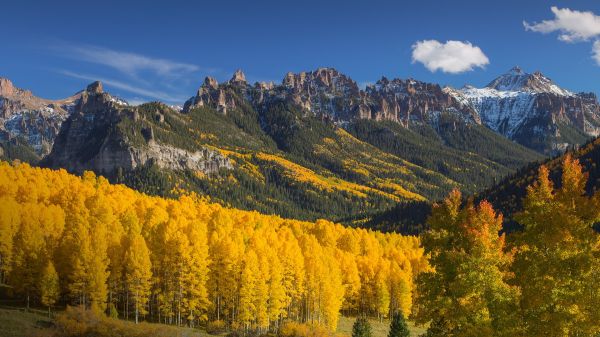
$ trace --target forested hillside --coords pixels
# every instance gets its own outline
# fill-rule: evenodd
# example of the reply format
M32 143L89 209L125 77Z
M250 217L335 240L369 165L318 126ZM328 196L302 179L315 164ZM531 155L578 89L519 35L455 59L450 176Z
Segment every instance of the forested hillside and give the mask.
M116 317L191 326L204 326L209 322L232 329L265 331L276 330L284 319L302 322L320 322L333 331L336 327L340 313L385 317L394 312L411 313L415 276L430 269L417 237L381 233L360 229L351 229L328 221L304 222L222 207L194 195L171 199L148 196L121 185L112 185L105 179L88 172L79 177L60 171L30 167L26 164L0 162L0 281L8 287L10 295L22 298L29 304L51 306L78 305Z
M485 199L490 201L496 208L500 210L509 217L516 212L522 209L522 200L526 193L527 186L536 180L538 168L542 165L546 166L549 171L550 178L554 184L560 186L562 182L560 178L563 170L561 164L566 156L571 156L579 161L588 177L587 183L585 187L588 194L591 194L600 188L600 137L589 141L583 145L574 149L570 149L564 154L548 160L542 163L533 163L524 167L517 172L507 177L501 181L497 185L483 191L477 195L477 199Z
M542 162L533 162L523 167L516 172L501 180L495 185L473 195L475 201L487 200L499 211L504 215L505 229L512 230L520 226L512 219L515 214L523 209L523 200L527 192L527 187L537 179L539 169L543 166L547 168L552 183L560 187L562 183L561 178L563 172L562 163L568 155L580 162L587 177L585 189L589 196L600 188L600 138L595 138L581 146L567 151L563 154ZM421 232L425 227L424 225L431 210L432 202L420 201L413 202L402 202L387 211L375 215L365 223L365 227L381 230L415 234Z
M220 84L209 77L181 112L159 102L131 106L104 92L101 82L94 82L78 95L68 118L62 123L49 154L41 158L40 165L79 174L88 169L106 177L112 182L122 183L145 193L175 198L181 190L192 191L222 205L309 221L324 218L348 224L359 225L374 214L392 207L402 201L438 200L456 187L469 192L480 191L525 164L542 156L500 136L444 102L454 102L443 94L438 86L419 82L418 105L411 108L419 111L419 117L400 121L339 115L334 112L353 102L340 101L326 106L323 100L341 93L329 77L339 78L349 90L357 84L331 68L323 68L311 74L312 80L285 78L285 83L272 89L249 85L238 71L230 81ZM18 151L7 148L0 156L37 163L40 157L28 158L22 147ZM312 85L323 91L321 96L315 96ZM297 100L309 99L311 105L307 106ZM435 103L436 111L430 111L427 105ZM431 96L431 91L446 98Z

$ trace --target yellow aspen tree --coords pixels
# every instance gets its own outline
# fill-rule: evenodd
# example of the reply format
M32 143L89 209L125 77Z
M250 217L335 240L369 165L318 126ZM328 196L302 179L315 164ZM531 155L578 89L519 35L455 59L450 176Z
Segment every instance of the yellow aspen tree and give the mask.
M302 321L314 323L315 322L320 323L322 319L321 306L321 282L326 275L325 267L321 258L323 254L322 249L317 240L313 236L303 235L300 240L301 248L304 256L306 276L305 284L306 286L303 308L304 313Z
M279 236L282 243L279 248L278 254L280 258L283 269L283 284L286 294L286 317L296 320L300 320L302 300L305 292L305 281L304 258L297 239L289 228L285 227L279 231Z
M245 254L241 276L241 286L239 292L239 308L238 321L243 325L245 330L249 330L256 317L256 307L257 295L256 290L257 277L259 277L259 264L257 254L252 250L247 250Z
M250 246L257 252L259 265L259 273L256 279L255 288L256 293L255 302L255 310L256 324L259 331L266 331L269 327L269 314L268 310L269 292L269 281L271 265L265 244L262 237L257 235L258 236L254 236Z
M7 277L11 270L13 253L13 247L14 237L19 227L20 216L19 215L19 204L11 197L4 196L0 198L0 284L3 284L7 282Z
M389 262L383 259L379 259L375 275L374 282L374 309L380 321L387 317L390 309L390 301L391 299L389 285Z
M107 251L108 247L106 225L98 222L91 228L89 236L93 237L90 245L91 249L90 254L86 257L89 259L85 262L87 265L87 281L89 289L90 308L100 314L106 310L106 304L108 297L108 287L107 282L109 274L108 263L108 255Z
M392 315L400 312L405 317L409 317L411 313L413 287L412 278L412 274L410 271L410 265L407 260L406 263L401 266L398 260L395 259L391 261L390 268L390 286L389 284L390 292L390 314Z
M502 224L502 217L496 214L489 203L483 202L476 208L470 203L461 208L461 194L454 190L441 205L435 205L428 221L430 229L424 236L423 244L435 271L422 273L418 279L418 292L416 300L416 318L419 323L431 322L427 336L512 336L519 335L509 317L516 311L517 290L506 283L509 277L508 269L512 257L504 251L504 236L499 236Z
M10 283L18 293L25 294L27 301L27 308L29 308L31 296L35 294L40 273L43 267L45 243L41 225L37 216L38 212L36 209L39 205L28 203L21 206L21 218L19 228L14 238L14 243L13 247L14 251L13 256L14 260L12 270L10 277Z
M39 281L38 288L41 303L48 307L48 316L51 317L51 310L52 306L56 303L60 296L59 277L57 273L53 263L49 260L42 271Z
M345 290L344 297L344 303L341 309L348 313L358 313L359 299L359 293L361 286L361 281L355 257L349 251L339 250L336 253L336 258L340 267L342 278L343 286Z
M151 287L151 263L147 246L143 237L135 228L131 228L127 238L127 245L124 256L124 265L126 288L133 304L135 315L135 323L138 323L140 314L142 315L146 314L146 307Z
M567 155L562 163L562 180L560 189L555 189L548 176L548 168L541 166L537 181L528 188L523 211L514 218L524 227L517 240L518 248L513 268L516 275L516 282L522 290L521 303L521 316L525 333L529 335L560 336L592 335L600 330L600 323L594 319L599 303L593 301L594 297L588 296L589 290L597 287L597 282L593 276L597 235L591 227L598 220L599 210L596 198L587 197L584 192L587 178L578 162Z
M184 306L187 314L186 318L192 327L194 320L205 321L209 318L207 316L209 304L207 285L209 261L206 228L204 224L197 222L192 222L188 227L189 253L189 259L186 272L184 275L184 286L185 290L184 301Z
M269 321L274 322L276 330L279 326L279 322L286 312L285 308L286 306L286 292L283 283L283 267L278 257L273 250L270 250L269 259L269 270L268 289L267 312Z
M239 287L238 279L237 275L241 272L240 262L244 247L243 241L238 234L231 231L233 221L228 215L223 219L217 220L222 223L222 227L214 226L215 230L211 233L209 241L209 254L210 258L209 273L209 290L210 296L214 309L213 313L214 319L221 320L227 319L231 320L235 320L235 307L237 294ZM222 216L224 213L220 212L213 216L218 217ZM216 219L212 219L213 223Z
M340 314L340 310L342 306L345 290L342 283L342 277L340 269L332 251L327 252L327 250L331 250L334 248L330 248L325 251L327 253L321 257L322 261L323 269L321 269L321 274L317 276L319 279L320 297L322 301L320 305L324 320L325 325L333 332L336 331Z

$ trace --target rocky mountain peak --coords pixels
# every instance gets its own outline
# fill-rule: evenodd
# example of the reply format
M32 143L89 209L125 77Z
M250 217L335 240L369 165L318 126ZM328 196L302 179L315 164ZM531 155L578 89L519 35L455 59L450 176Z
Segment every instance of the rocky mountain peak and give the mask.
M0 95L3 96L11 96L15 93L16 89L13 84L10 80L6 78L0 77Z
M208 75L205 79L203 84L202 87L213 89L217 89L219 84L218 85L218 81L214 78L209 76Z
M296 74L288 72L283 80L282 85L298 93L305 93L311 96L317 92L328 92L332 94L341 93L350 93L350 92L358 94L359 90L358 85L349 77L341 73L333 68L323 67L310 72L301 72Z
M87 86L86 91L87 92L91 94L102 94L103 92L103 86L101 82L99 81L95 81Z
M230 83L234 84L237 83L243 83L243 84L247 83L246 80L245 75L241 69L237 69L232 78L230 79Z
M255 85L257 89L262 90L272 90L275 88L275 84L271 81L270 82L260 81L262 82L257 82L256 85Z
M508 73L515 75L518 75L523 74L523 70L517 65L510 69Z
M488 84L486 87L500 91L515 91L537 93L549 93L561 96L572 96L573 94L567 90L561 88L550 79L540 72L538 71L531 74L524 71L519 67L517 66L511 69L506 73L498 77Z

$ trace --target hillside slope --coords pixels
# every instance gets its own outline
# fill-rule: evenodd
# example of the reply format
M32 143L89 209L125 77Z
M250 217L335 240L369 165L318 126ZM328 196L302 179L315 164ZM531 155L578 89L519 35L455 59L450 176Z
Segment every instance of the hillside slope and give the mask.
M149 103L134 107L116 104L99 84L93 84L83 93L72 114L63 124L52 151L41 163L45 166L65 169L77 173L90 170L145 192L162 195L176 195L181 189L194 191L226 205L306 220L325 218L348 223L362 221L374 213L391 207L400 201L413 200L436 200L455 187L476 192L493 183L522 165L541 156L502 137L484 127L447 110L423 114L422 120L409 121L407 125L392 121L365 119L335 120L337 115L312 112L298 102L303 97L314 104L314 96L304 96L301 88L316 85L327 80L327 73L310 85L306 82L298 89L273 88L261 99L256 97L265 89L259 85L251 87L243 81L243 75L239 72L228 82L220 85L208 77L195 97L188 102L182 113L160 103ZM342 76L332 70L331 75Z

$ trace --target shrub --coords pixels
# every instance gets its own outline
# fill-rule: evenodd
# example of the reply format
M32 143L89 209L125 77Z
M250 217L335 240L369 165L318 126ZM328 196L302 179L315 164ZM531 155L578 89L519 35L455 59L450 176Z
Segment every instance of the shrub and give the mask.
M226 332L227 329L226 324L223 320L216 320L207 323L206 331L210 334L220 334Z
M280 337L331 337L331 334L326 327L322 325L316 324L309 325L291 321L288 321L283 323L279 331Z

